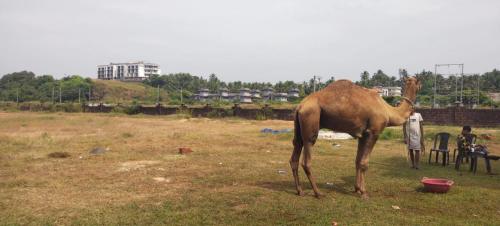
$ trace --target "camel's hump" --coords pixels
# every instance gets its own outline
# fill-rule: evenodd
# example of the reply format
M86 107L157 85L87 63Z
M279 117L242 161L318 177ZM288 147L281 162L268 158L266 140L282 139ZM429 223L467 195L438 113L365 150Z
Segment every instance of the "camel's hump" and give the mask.
M338 80L334 83L343 84L355 84L351 81L346 79L340 79L342 80Z
M344 79L340 80L338 80L334 82L329 84L328 87L337 87L335 88L344 87L350 87L354 85L355 85L352 81Z

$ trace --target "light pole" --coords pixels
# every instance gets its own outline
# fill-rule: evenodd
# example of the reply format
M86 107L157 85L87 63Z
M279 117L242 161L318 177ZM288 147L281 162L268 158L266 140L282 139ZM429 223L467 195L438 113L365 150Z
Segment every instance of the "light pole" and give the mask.
M435 64L434 77L434 87L433 106L431 107L435 108L436 106L437 88L437 73L438 67L447 66L448 68L451 66L456 66L460 67L461 71L461 84L460 103L461 107L463 104L463 81L464 75L463 73L464 69L464 65L463 63L461 64ZM456 84L457 84L458 77L458 75L456 79ZM457 90L457 86L459 85L456 85L456 90ZM450 75L450 73L446 74L449 75Z

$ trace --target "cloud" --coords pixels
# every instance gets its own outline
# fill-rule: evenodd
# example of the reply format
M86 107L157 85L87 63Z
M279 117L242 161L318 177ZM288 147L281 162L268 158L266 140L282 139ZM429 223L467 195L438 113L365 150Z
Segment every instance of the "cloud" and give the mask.
M236 1L224 0L202 1L189 0L183 1L74 1L52 0L46 1L24 0L20 1L1 1L0 6L0 47L4 53L0 59L0 75L20 70L31 70L38 74L52 74L58 77L68 74L78 74L95 77L96 65L111 62L142 60L158 63L166 73L187 72L202 76L215 73L224 80L263 81L293 80L302 81L315 75L356 80L364 69L374 73L379 68L391 75L396 75L398 69L402 67L414 72L432 68L435 63L465 63L465 72L484 72L500 66L500 44L497 40L500 35L499 1L446 1L416 0L298 1L294 0L262 1Z

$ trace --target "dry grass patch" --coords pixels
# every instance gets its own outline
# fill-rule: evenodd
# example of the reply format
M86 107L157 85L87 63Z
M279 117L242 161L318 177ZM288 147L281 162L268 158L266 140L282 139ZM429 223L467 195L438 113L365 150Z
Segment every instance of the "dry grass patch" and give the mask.
M285 224L329 224L333 219L342 224L431 224L450 225L459 223L470 224L486 224L499 221L500 180L498 175L486 175L482 164L476 177L465 170L456 173L451 166L446 168L424 164L421 171L409 170L403 144L391 137L378 143L372 155L367 181L372 200L364 202L351 193L354 182L354 160L356 140L335 141L338 147L327 141L318 141L313 154L313 169L320 187L327 195L323 200L312 199L310 187L301 171L301 179L309 196L296 198L288 159L291 153L291 134L271 135L258 132L265 127L279 129L292 128L292 122L280 121L248 121L237 119L190 119L174 116L162 117L101 114L0 113L0 220L7 224L99 224L103 225L152 224L188 225L213 224L237 225L260 224L264 225ZM446 196L420 193L418 179L423 176L447 177L456 180L456 187ZM490 148L498 154L500 132L494 128L477 130L494 134L495 140L487 141ZM425 130L432 134L442 130L457 133L459 127L441 127L427 126ZM474 218L461 214L465 210L481 209L480 217ZM187 155L178 155L178 147L190 147L194 152ZM67 158L48 158L49 153L67 152ZM110 148L102 154L94 155L89 152L97 147ZM398 136L401 130L391 128L391 136ZM500 165L494 161L493 166L494 172L500 172ZM397 205L402 208L395 213L391 205Z

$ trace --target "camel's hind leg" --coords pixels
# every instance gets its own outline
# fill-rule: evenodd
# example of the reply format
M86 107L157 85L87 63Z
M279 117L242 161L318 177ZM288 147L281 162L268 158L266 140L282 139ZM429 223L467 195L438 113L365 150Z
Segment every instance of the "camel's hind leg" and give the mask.
M300 184L298 172L299 167L299 163L300 155L302 151L303 146L301 141L294 140L293 145L294 145L294 149L290 160L290 166L291 166L294 179L296 187L297 193L299 196L303 196L303 192Z
M323 195L322 194L317 187L315 178L312 174L311 167L311 151L313 144L313 142L309 142L309 141L304 143L304 155L303 159L302 166L307 176L314 191L316 197L318 198Z
M320 113L313 110L311 111L305 111L308 112L304 114L304 117L301 117L301 130L303 145L304 146L303 153L302 166L310 182L311 186L314 190L315 196L319 198L322 194L319 191L318 187L317 187L315 178L312 174L311 165L312 155L311 157L312 148L316 141L318 134L320 126Z

